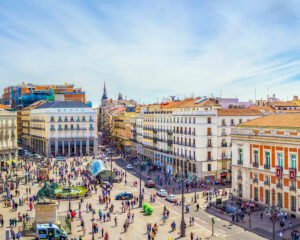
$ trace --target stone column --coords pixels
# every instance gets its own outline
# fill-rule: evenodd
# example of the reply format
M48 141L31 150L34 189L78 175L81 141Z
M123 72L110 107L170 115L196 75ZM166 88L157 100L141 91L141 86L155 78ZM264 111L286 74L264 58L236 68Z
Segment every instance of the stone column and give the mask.
M62 155L66 154L64 152L64 141L62 141Z
M58 153L58 140L55 140L55 155L59 154Z
M95 157L97 154L98 146L97 141L98 140L94 139L94 153Z
M82 140L80 140L80 155L82 155Z
M70 155L70 141L68 141L68 155Z
M86 152L89 156L89 138L87 138L86 141Z

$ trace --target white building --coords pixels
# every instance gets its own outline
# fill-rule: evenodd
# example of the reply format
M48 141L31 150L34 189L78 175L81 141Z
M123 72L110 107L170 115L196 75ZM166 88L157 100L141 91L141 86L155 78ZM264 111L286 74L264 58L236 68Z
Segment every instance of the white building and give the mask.
M97 153L97 126L96 122L97 118L97 110L93 109L89 106L81 102L71 101L56 101L52 102L47 102L30 111L30 124L31 148L35 151L48 156L51 155L93 155Z

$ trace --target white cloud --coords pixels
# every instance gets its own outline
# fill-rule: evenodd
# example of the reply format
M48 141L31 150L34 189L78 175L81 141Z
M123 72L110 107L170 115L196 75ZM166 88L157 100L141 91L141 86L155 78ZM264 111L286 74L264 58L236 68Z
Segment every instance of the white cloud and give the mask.
M90 100L97 104L102 93L103 80L107 82L109 96L116 97L119 91L128 97L150 102L167 95L189 96L192 92L196 95L219 95L221 90L223 96L237 96L245 100L254 96L254 87L256 87L258 97L265 96L268 89L283 97L297 93L299 89L297 76L300 72L298 57L300 50L298 45L300 38L298 12L300 4L296 2L270 1L263 2L227 1L223 3L219 1L170 1L116 1L95 2L83 1L58 2L48 1L32 1L25 6L8 5L0 8L0 75L2 87L23 81L37 83L55 83L68 82L84 88Z

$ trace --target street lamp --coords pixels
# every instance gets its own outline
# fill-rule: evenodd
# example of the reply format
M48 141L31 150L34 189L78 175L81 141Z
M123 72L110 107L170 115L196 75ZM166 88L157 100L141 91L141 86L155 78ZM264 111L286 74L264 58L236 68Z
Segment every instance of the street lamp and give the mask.
M274 205L275 199L275 191L273 186L272 191L272 203L273 217L273 238L271 239L275 240L275 203Z
M111 170L111 177L110 175L111 182L111 186L113 186L113 182L112 171L112 148L110 152L110 156Z
M95 239L94 233L95 235L94 226L94 219L95 221L94 217L94 213L95 213L93 208L92 213L92 240L96 240Z
M184 212L184 181L183 170L182 173L182 182L181 186L182 190L182 202L181 200L182 204L182 216L180 228L181 232L180 233L180 237L185 237L185 227Z
M142 186L141 182L141 178L142 166L142 162L143 161L139 160L139 185L140 189L138 190L140 190L139 195L139 206L141 209L142 205L142 195L141 184Z

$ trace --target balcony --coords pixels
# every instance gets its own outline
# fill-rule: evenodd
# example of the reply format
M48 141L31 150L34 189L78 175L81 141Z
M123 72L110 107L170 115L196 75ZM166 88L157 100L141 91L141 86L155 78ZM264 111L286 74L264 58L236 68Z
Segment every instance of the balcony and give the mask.
M173 140L167 140L167 143L169 146L173 144Z
M211 144L207 144L207 148L211 148L213 146Z
M212 133L207 133L207 136L212 136Z
M62 122L62 119L59 119L58 122Z
M242 180L242 175L238 175L237 178L238 180Z
M258 183L258 178L253 178L253 183Z
M76 119L76 122L80 122L80 119Z
M82 122L86 122L86 119L84 118L83 117Z
M94 122L94 120L93 119L89 119L89 122Z
M264 183L264 185L266 185L270 186L270 181L269 180L265 180Z
M243 165L243 161L242 160L238 160L237 163L239 165Z
M58 128L58 131L63 131L63 129L62 128Z
M64 122L68 122L68 119L64 119Z
M296 191L296 186L294 185L292 185L289 187L290 191Z
M51 119L50 122L55 122L55 120L53 119Z
M264 164L264 168L266 169L270 169L270 164Z
M72 118L71 117L70 122L74 122L74 119Z
M277 183L276 186L277 188L281 188L282 190L282 183Z
M252 162L253 167L259 167L259 163L254 161L253 164Z
M213 158L211 157L207 157L207 159L205 160L209 161L213 161Z
M225 133L221 133L221 136L227 136L227 134Z
M221 147L227 147L228 146L227 143L223 143L222 142Z
M50 131L55 131L55 128L50 128Z
M89 130L94 130L94 127L89 127Z

